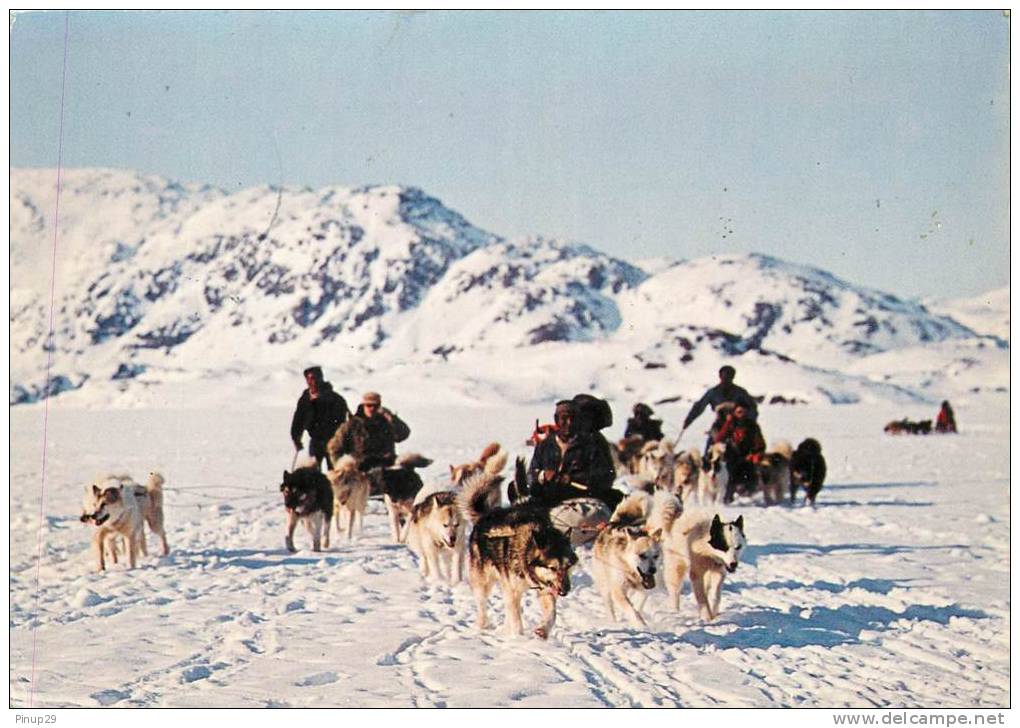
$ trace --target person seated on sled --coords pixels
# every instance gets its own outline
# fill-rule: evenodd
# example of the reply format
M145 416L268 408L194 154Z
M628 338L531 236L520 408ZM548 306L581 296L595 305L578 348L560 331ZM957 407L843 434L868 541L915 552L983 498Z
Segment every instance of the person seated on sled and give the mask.
M330 382L324 381L322 368L318 366L310 366L303 372L307 387L300 396L293 416L290 431L291 438L297 452L303 449L302 435L307 431L310 437L309 452L315 459L317 468L321 468L321 463L326 454L327 441L347 419L350 414L346 400L334 390Z
M738 487L743 491L752 490L756 477L755 465L759 462L766 448L765 440L757 423L752 419L744 406L736 405L719 430L714 436L714 442L726 442L726 461L729 477L724 502L731 503Z
M633 408L633 417L628 419L624 435L625 440L638 436L642 442L658 441L664 438L661 428L662 419L652 419L653 410L647 405L643 403L636 403Z
M603 501L612 511L623 495L611 488L616 475L608 445L576 400L563 400L557 403L554 418L555 434L543 440L536 445L528 471L529 492L534 500L551 506L573 498L591 497Z
M956 433L957 429L954 412L948 401L943 401L935 423L935 431L939 433Z
M392 466L396 460L396 443L406 440L410 434L410 428L393 412L381 406L381 395L370 391L363 394L361 403L349 420L337 429L327 445L327 449L331 464L335 465L343 455L352 455L358 463L360 471L365 472L377 468Z

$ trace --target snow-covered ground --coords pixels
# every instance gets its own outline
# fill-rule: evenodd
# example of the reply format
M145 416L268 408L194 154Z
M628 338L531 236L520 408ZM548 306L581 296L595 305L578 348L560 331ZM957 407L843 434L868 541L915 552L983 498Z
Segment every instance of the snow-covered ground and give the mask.
M549 641L478 632L470 589L423 583L407 548L389 543L380 503L372 503L363 537L350 544L336 537L327 553L311 553L306 533L297 535L298 554L285 553L278 479L293 457L287 437L291 401L274 408L218 406L108 410L70 406L63 397L50 400L44 450L42 403L11 409L10 704L18 707L103 706L422 706L547 707L650 706L1001 707L1009 704L1010 551L1008 395L989 392L955 404L961 435L889 438L881 427L894 417L933 417L929 405L765 406L761 420L767 439L818 437L829 462L829 478L816 509L741 505L726 510L744 515L750 546L745 561L724 585L721 617L711 624L700 621L688 592L679 614L668 611L662 591L649 598L647 630L611 623L593 587L585 550ZM171 555L144 559L139 569L93 573L89 529L78 522L82 489L95 474L125 470L140 478L155 469L167 477L166 512ZM383 390L414 431L406 447L436 459L425 480L441 479L448 464L472 458L493 438L519 454L536 418L548 421L552 407L428 399L406 382L407 396ZM690 403L657 407L673 432ZM683 445L696 445L708 417L704 414ZM626 413L619 406L611 437L619 436ZM528 598L526 618L535 619L538 607Z

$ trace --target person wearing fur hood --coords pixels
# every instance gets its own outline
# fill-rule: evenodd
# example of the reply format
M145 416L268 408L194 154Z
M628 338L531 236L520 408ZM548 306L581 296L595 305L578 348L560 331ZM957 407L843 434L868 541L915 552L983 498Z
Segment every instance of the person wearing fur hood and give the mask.
M608 446L604 439L587 421L581 407L573 400L563 400L556 404L555 418L556 432L536 446L528 471L529 490L534 498L549 506L572 498L592 497L603 500L612 510L623 495L612 488L615 472Z

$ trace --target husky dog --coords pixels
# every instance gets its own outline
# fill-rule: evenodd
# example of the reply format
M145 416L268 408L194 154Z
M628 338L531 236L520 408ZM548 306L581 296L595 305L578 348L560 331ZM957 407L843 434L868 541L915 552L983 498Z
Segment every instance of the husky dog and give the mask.
M642 528L610 525L599 534L593 548L592 576L596 586L603 598L612 619L617 620L616 606L620 608L635 627L642 627L647 625L640 612L629 599L630 592L643 589L648 590L656 588L655 576L661 551L658 540L662 533L658 530L650 534Z
M597 535L593 549L592 575L595 584L602 596L612 619L617 620L616 606L620 608L635 627L643 627L647 624L639 611L644 598L637 607L628 599L631 592L656 588L655 576L661 553L659 542L662 534L661 528L652 531L635 524L646 522L651 508L652 497L639 492L633 494L620 503L606 528Z
M287 529L285 539L285 547L292 553L296 551L293 540L293 535L298 521L303 522L313 540L313 551L320 551L320 538L322 547L329 548L330 523L333 515L333 493L329 479L315 467L297 469L292 473L284 471L280 490L283 494L287 515Z
M646 442L641 449L636 474L654 482L656 488L672 492L674 488L674 479L675 459L672 442L667 439Z
M498 489L488 480L476 477L467 482L458 497L458 504L464 517L474 525L469 542L470 563L469 581L478 606L478 627L485 630L489 625L486 608L487 599L495 583L499 581L506 607L507 631L513 635L522 635L521 601L526 590L537 589L543 613L543 622L533 630L540 639L547 639L555 621L557 596L564 596L570 592L569 570L578 562L568 537L553 527L547 510L525 500L509 507L498 506Z
M506 451L498 443L492 442L482 452L478 460L454 466L450 464L450 482L457 487L461 486L466 478L476 473L483 472L493 475L498 475L506 465L508 458Z
M698 487L698 499L701 504L714 504L726 490L729 480L729 472L725 461L726 443L714 443L709 449L701 470L699 474Z
M407 527L406 540L408 546L418 558L421 577L443 579L443 563L446 562L447 578L450 584L455 584L463 579L463 562L466 554L465 521L456 502L457 493L447 491L432 493L421 502L414 505ZM498 489L498 481L492 486Z
M370 480L358 467L356 459L350 455L345 455L340 458L335 468L327 472L333 494L333 508L338 536L343 528L341 516L346 516L346 532L348 541L352 539L355 520L356 517L359 531L363 533L363 521L370 490Z
M383 494L389 520L392 539L394 543L402 543L406 532L404 526L410 518L416 495L423 487L423 482L415 470L429 466L433 461L415 452L399 457L396 466L369 470L369 477L375 479L379 489Z
M790 463L793 453L791 445L786 440L780 440L775 443L772 449L763 454L756 466L757 474L766 504L770 505L778 503L782 500L784 494L791 486L791 478Z
M692 495L697 491L698 483L702 465L700 452L695 447L675 456L674 478L675 490L680 496L683 502L689 502Z
M146 485L139 485L128 475L111 475L98 478L86 491L83 513L79 520L86 523L91 521L96 527L93 543L97 559L98 572L106 569L105 557L108 544L113 562L117 564L117 553L115 539L119 536L125 540L130 569L135 567L138 552L148 556L144 530L145 523L161 539L163 556L169 553L165 534L162 487L165 481L159 473L151 473Z
M826 464L819 442L812 438L807 438L799 444L791 458L790 467L790 492L791 504L795 501L798 486L803 485L806 491L805 502L813 505L826 477Z
M684 575L689 577L701 618L708 622L718 616L722 586L726 573L732 573L737 568L741 552L746 544L742 516L729 523L723 522L718 514L711 516L705 513L687 513L677 516L675 511L670 512L667 503L667 510L659 516L665 528L662 542L666 588L673 608L679 611L679 599Z

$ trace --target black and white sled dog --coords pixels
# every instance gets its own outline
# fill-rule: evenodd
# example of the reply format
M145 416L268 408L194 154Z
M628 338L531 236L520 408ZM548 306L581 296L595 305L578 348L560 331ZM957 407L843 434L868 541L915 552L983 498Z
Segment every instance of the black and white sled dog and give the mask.
M531 502L516 492L517 484L510 486L520 500L510 507L500 506L499 488L490 479L475 477L467 481L458 497L458 504L464 517L474 525L469 541L469 581L477 603L479 629L488 629L487 600L493 586L498 582L504 598L507 630L510 635L523 634L521 603L526 590L538 590L543 616L542 622L534 629L534 634L541 639L547 639L555 622L557 597L568 595L571 587L569 572L578 561L569 537L554 527L547 509Z
M703 505L710 505L716 503L726 491L729 481L729 472L726 462L726 443L712 443L703 462L703 469L699 472L698 487L698 501Z
M463 579L463 564L466 554L466 522L457 503L457 493L450 491L433 492L413 506L407 526L406 541L409 548L418 557L420 572L423 578L444 579L444 568L448 582L453 585ZM464 481L493 479L492 487L498 489L501 477L477 473Z
M148 555L144 527L146 522L154 534L161 538L163 556L169 554L165 531L162 487L165 481L160 473L151 473L145 486L138 484L129 475L109 475L98 478L86 489L80 520L84 523L92 523L96 529L93 540L98 572L106 569L105 555L109 546L112 562L117 563L117 538L122 537L125 543L130 568L135 568L139 551L144 555Z
M376 479L378 488L383 494L389 520L392 539L394 543L403 543L406 532L405 525L410 519L416 496L423 487L423 482L415 469L427 467L433 461L417 453L410 453L400 457L395 466L369 470L369 477Z
M644 627L646 623L640 611L645 590L655 589L655 577L661 557L660 539L662 535L662 529L649 530L646 524L650 513L651 497L643 492L635 492L618 505L607 527L600 532L594 543L591 568L594 584L601 594L611 618L616 621L618 607L635 627ZM632 592L642 593L639 605L635 606L629 598Z
M726 575L735 571L746 543L742 516L731 522L724 522L719 515L703 511L683 511L678 500L661 493L655 500L656 519L663 527L662 545L665 581L670 602L675 610L679 610L679 600L684 576L689 578L701 618L708 621L715 619L719 613L722 586Z
M807 438L798 445L791 458L790 469L790 495L791 503L795 502L798 486L803 486L806 492L805 502L814 505L815 500L823 485L826 475L826 464L820 443L812 438Z
M296 469L293 473L284 471L280 490L283 494L287 517L285 544L288 551L295 552L293 535L298 522L302 522L312 538L313 551L320 551L322 547L329 548L329 537L334 499L331 484L328 478L315 467Z

